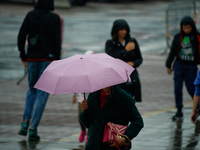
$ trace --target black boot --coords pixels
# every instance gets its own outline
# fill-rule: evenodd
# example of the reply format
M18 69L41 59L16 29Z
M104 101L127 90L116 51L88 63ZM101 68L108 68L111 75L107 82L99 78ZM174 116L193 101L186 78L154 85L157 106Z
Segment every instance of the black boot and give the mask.
M26 136L28 131L29 123L30 122L22 122L21 128L19 132L18 133L19 135L23 135Z
M36 141L40 140L40 136L37 134L37 130L29 129L29 136L28 140L31 141Z
M181 107L180 109L178 109L176 113L172 118L173 122L174 121L178 120L183 119L183 115Z

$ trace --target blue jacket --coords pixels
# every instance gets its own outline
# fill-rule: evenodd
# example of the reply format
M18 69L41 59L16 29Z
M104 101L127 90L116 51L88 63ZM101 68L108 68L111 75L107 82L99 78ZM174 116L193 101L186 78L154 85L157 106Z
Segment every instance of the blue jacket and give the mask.
M199 96L200 96L200 71L199 71L197 76L194 82L195 87L195 91L194 95Z

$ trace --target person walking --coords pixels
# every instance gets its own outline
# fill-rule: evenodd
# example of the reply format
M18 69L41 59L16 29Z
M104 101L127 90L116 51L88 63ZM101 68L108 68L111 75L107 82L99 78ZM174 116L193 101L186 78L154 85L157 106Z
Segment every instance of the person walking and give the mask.
M33 11L28 12L25 18L19 31L18 38L18 48L20 52L20 56L22 63L24 67L28 67L28 77L29 89L26 96L25 108L24 109L23 120L20 131L19 130L18 134L26 136L29 128L29 136L28 141L35 141L41 139L37 133L37 128L40 122L49 94L43 91L34 88L35 84L45 69L53 60L59 60L61 53L61 20L59 15L51 12L54 10L54 0L38 0ZM25 49L25 44L27 35L28 37L28 48L26 53Z
M184 118L183 117L182 109L183 107L183 95L182 91L183 87L183 83L185 80L185 84L188 92L193 99L195 88L194 84L193 84L197 74L197 68L199 52L198 48L199 48L198 34L199 34L197 30L193 19L189 16L184 16L186 17L183 17L180 23L180 33L177 33L174 38L172 44L170 51L170 52L166 61L167 73L171 75L174 69L174 87L175 99L175 103L177 110L176 114L172 117L172 120L176 120ZM173 66L172 62L174 62Z
M83 142L85 139L85 144L87 143L89 136L89 128L87 132L86 130L87 130L85 127L80 121L79 117L78 118L78 120L81 128L81 132L79 136L79 142ZM75 104L78 100L78 117L79 115L79 114L82 110L81 109L81 103L84 98L84 93L75 93L72 98L72 103ZM88 93L85 93L86 98L88 95ZM86 140L85 138L86 135Z
M81 128L81 132L79 136L79 142L83 142L85 140L85 144L87 143L89 136L89 128L88 131L85 130L87 130L84 125L80 122L79 115L79 114L82 110L81 109L81 103L84 98L84 94L85 94L86 99L88 97L88 93L75 93L74 94L72 97L72 102L73 104L77 102L78 100L78 120ZM92 50L88 50L83 54L86 55L94 54L94 51ZM87 139L85 139L85 135L87 135L86 138Z
M199 125L200 123L200 99L199 101L200 95L200 71L199 71L194 83L195 87L195 91L193 99L193 107L192 111L191 118L192 123L196 124L198 122Z
M128 82L118 85L123 89L129 94L137 101L135 102L142 102L141 89L141 85L138 72L137 69L142 63L143 60L138 43L136 39L135 38L131 38L130 33L130 28L127 22L123 19L118 19L113 22L111 33L111 35L112 39L107 40L105 46L105 52L109 55L115 58L118 58L126 62L130 65L135 68L135 70L131 75L131 82Z
M85 150L117 150L116 144L117 142L121 150L125 150L126 148L122 146L128 142L129 142L139 134L144 125L143 120L135 104L135 100L128 94L123 90L116 85L114 86L108 87L98 91L89 94L88 99L82 101L81 106L82 110L79 116L80 120L84 126L90 129L88 141L86 145ZM116 142L115 143L115 139L110 139L109 143L103 142L104 130L105 126L108 122L112 122L112 123L121 125L128 126L124 134L116 138ZM131 146L127 149L131 148Z

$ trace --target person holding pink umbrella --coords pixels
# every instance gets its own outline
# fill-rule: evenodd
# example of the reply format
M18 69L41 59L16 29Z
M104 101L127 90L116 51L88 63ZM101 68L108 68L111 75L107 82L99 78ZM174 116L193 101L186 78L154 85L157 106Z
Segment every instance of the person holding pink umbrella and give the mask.
M118 124L123 127L130 124L124 133L123 136L118 136L117 141L121 141L120 146L124 143L124 144L132 139L137 136L143 126L143 122L142 118L135 105L135 100L123 90L115 85L125 82L130 79L130 75L135 69L123 61L119 59L114 58L104 53L98 53L100 54L86 55L79 55L77 54L68 58L52 62L45 70L37 82L34 87L38 89L43 90L49 93L54 95L58 94L77 93L84 93L84 99L86 99L85 93L90 93L88 97L88 101L83 100L81 108L82 108L80 119L82 123L83 123L85 127L90 129L88 141L86 145L86 150L90 149L95 150L102 149L104 150L112 148L110 145L103 142L103 138L104 128L107 122L113 122L114 124ZM100 90L105 88L110 87L108 91ZM125 137L126 141L123 141ZM120 139L120 137L124 137Z
M123 145L130 141L137 136L144 125L143 120L135 104L135 100L128 94L123 90L116 85L108 87L89 94L88 98L82 101L81 106L82 111L81 111L79 116L82 123L85 127L90 128L89 138L85 148L85 150L116 150L120 148L122 150L129 149L132 147L126 147ZM104 131L105 125L109 122L116 124L123 125L125 126L129 124L128 128L125 131L124 135L116 138L117 144L112 137L108 143L104 143L103 140L104 135Z

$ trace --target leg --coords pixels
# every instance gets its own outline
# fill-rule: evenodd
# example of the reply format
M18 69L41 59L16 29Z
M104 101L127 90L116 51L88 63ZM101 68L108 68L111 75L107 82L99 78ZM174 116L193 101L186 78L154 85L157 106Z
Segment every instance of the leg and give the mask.
M193 99L195 89L194 82L196 78L197 74L197 70L198 70L196 66L187 66L187 69L185 71L186 75L185 80L185 84L188 92Z
M40 122L41 118L43 114L44 108L45 110L46 103L48 99L49 94L46 92L39 90L37 90L37 96L34 109L33 116L31 124L31 129L36 130L37 130L37 128Z
M171 118L174 120L182 119L183 115L182 111L183 103L182 105L183 100L183 96L182 91L183 87L183 83L185 76L183 72L184 69L183 69L182 65L178 62L176 62L174 70L174 88L175 98L175 102L177 110L176 114Z
M78 120L82 131L86 131L86 129L84 125L80 122L79 115L81 110L81 106L79 102L78 105Z
M79 142L83 142L85 138L86 132L86 128L85 127L80 121L79 117L78 118L78 120L81 128L81 132L79 138ZM80 113L81 109L81 103L78 103L78 115L78 117Z
M31 124L31 129L36 130L37 130L37 126L38 126L40 121L43 114L44 108L45 110L46 103L48 99L49 94L46 92L40 90L36 90L36 94L35 105L34 109L33 116ZM38 80L40 76L41 76L43 72L50 63L51 62L38 62L38 71L37 80Z
M23 117L23 121L30 121L30 118L31 120L34 105L36 96L36 88L35 90L34 86L37 81L37 63L33 62L29 62L28 65L28 75L29 89L27 93L25 107Z
M49 94L46 92L40 90L36 90L36 94L35 105L34 109L33 114L31 125L29 132L29 141L35 141L40 139L40 138L37 134L37 128L40 122L41 118L43 114L44 108L45 110L46 103L48 99ZM39 78L42 74L45 69L50 63L51 62L37 62L37 71L38 69L37 80L39 79Z
M37 90L37 95L36 99L35 104L33 115L31 125L29 132L29 141L36 141L40 139L40 138L37 134L37 128L39 124L44 111L45 107L49 94L43 91L39 90Z
M183 72L182 73L183 69L180 63L178 61L175 65L174 72L174 86L175 98L175 102L177 109L182 109L183 105L182 106L183 96L182 90L183 88L183 82L185 77L183 76L185 76Z
M33 109L35 101L36 93L36 89L33 88L33 87L35 84L37 80L37 63L35 62L29 62L28 65L28 75L29 89L26 96L26 101L24 109L23 120L20 131L19 130L18 134L26 136L28 131L29 123L30 119L31 121Z

